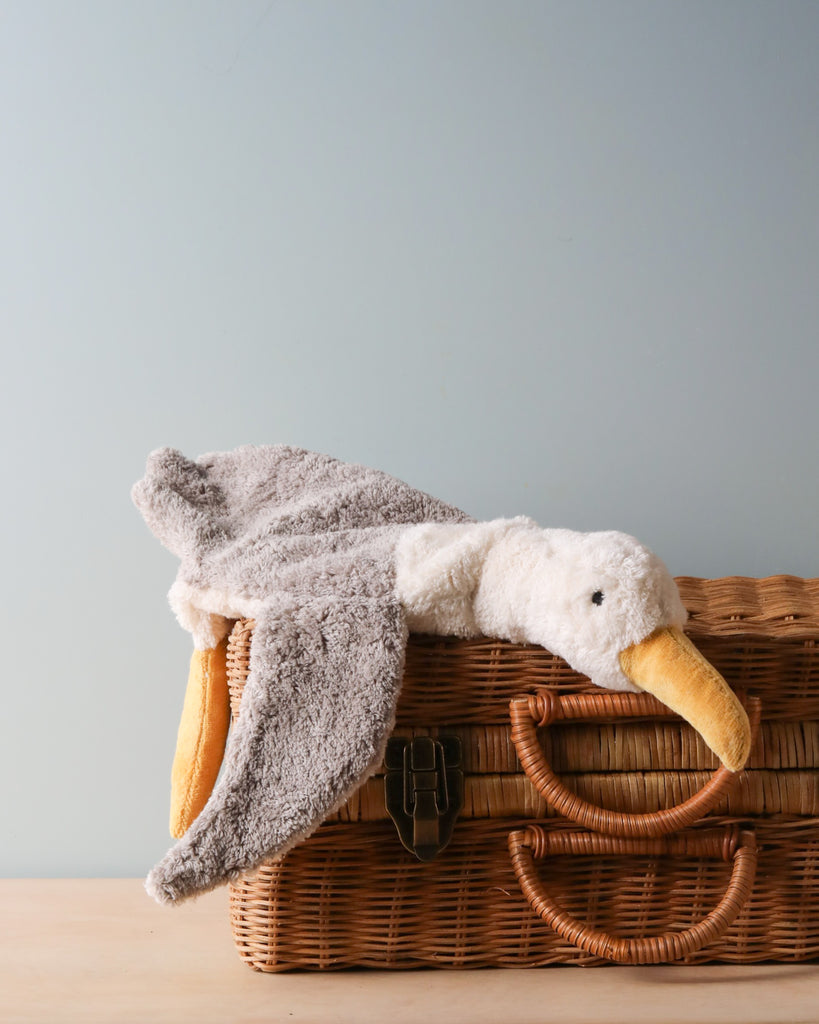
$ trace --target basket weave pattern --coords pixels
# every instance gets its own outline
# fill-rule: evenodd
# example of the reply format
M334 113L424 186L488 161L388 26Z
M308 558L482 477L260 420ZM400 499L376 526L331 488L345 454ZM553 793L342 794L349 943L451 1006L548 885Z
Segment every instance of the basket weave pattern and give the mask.
M690 615L688 635L736 689L762 698L763 720L747 769L710 815L685 831L718 848L750 824L759 856L750 896L736 897L733 924L703 948L689 953L680 933L699 927L733 884L730 861L693 855L675 836L637 853L627 840L607 839L602 852L582 852L590 834L554 814L523 772L509 734L509 701L545 689L557 695L601 692L547 650L495 641L411 636L397 720L397 735L458 735L464 747L465 803L450 844L433 862L421 863L403 849L385 810L382 778L372 777L308 841L231 885L231 923L239 954L256 970L276 971L294 968L529 966L563 963L588 965L609 962L565 940L536 915L522 892L509 851L534 821L566 847L534 865L538 881L556 906L591 931L611 934L614 950L631 943L645 962L682 955L682 962L784 960L819 958L819 580L776 577L768 579L677 580ZM537 733L547 758L571 790L592 803L630 813L651 812L684 801L705 785L718 763L688 724L670 713L643 719L559 724ZM238 714L248 663L253 621L237 622L228 647L228 672L234 716Z

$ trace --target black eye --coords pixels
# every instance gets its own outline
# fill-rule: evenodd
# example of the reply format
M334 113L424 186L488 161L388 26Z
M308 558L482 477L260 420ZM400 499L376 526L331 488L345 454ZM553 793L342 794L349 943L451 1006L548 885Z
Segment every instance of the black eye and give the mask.
M602 605L604 598L603 592L598 590L594 592L591 598L592 603L598 606Z

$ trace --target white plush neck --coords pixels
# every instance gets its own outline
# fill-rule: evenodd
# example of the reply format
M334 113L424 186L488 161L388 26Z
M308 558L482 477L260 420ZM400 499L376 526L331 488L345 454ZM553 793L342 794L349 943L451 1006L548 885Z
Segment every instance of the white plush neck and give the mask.
M507 638L515 617L510 592L514 585L513 573L514 551L522 545L514 540L539 529L534 521L525 517L477 523L459 524L426 523L411 527L404 532L396 551L396 590L407 616L410 632L457 636L465 638L487 635ZM499 594L489 593L496 586ZM477 600L482 589L483 599Z

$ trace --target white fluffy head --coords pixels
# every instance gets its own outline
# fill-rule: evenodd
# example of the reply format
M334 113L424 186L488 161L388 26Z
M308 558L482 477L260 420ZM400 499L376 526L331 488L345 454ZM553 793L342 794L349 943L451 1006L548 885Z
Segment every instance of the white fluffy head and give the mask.
M667 625L682 627L687 617L674 581L662 561L635 538L615 531L587 533L556 529L540 529L532 522L505 533L487 552L473 606L477 623L487 635L503 636L515 642L538 643L558 655L601 687L622 690L636 690L620 668L619 653Z

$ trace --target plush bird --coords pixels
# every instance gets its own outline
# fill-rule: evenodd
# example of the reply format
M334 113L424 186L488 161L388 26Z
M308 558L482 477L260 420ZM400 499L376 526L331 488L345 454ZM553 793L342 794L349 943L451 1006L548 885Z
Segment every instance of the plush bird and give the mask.
M150 455L145 476L133 489L133 498L154 533L181 561L169 598L181 624L193 634L194 650L172 772L171 831L178 841L148 876L146 888L158 901L176 903L237 876L303 839L382 763L387 738L393 729L409 631L466 637L482 635L543 645L600 686L622 690L647 689L696 727L727 768L738 772L750 751L748 717L727 684L684 636L685 613L675 584L660 559L623 533L543 529L526 517L476 523L467 514L384 473L297 448L253 445L190 460L171 448ZM256 619L240 715L230 734L225 659L227 632L237 617Z

